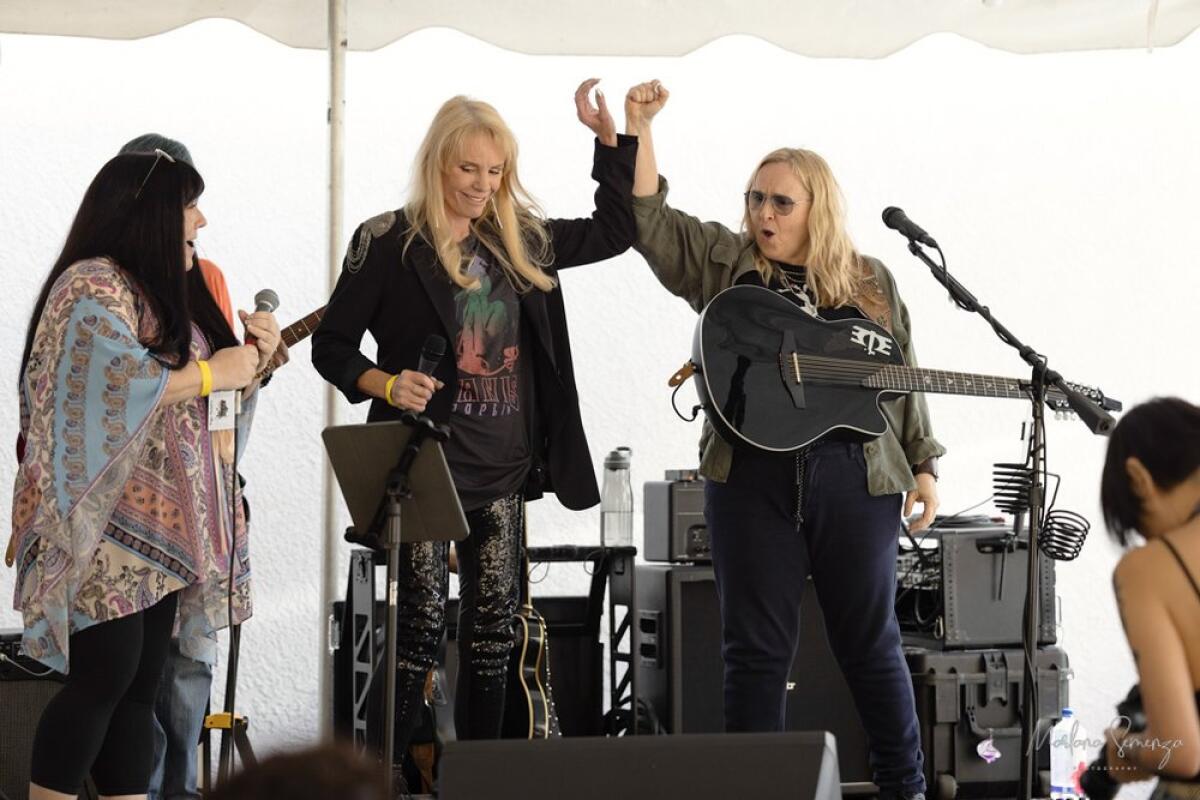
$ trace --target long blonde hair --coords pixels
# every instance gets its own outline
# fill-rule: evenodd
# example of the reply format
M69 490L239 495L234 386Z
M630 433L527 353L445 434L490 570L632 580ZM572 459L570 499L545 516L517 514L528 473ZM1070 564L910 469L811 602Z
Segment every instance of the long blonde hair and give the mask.
M557 283L543 270L551 261L550 242L541 211L519 182L516 167L518 148L514 135L492 105L458 95L445 102L435 116L416 157L412 189L405 211L410 225L405 244L405 250L418 234L426 238L437 253L441 264L452 281L462 288L477 288L480 282L466 273L465 254L453 237L446 211L442 176L458 161L467 138L477 134L488 135L504 155L504 169L499 188L481 216L471 222L471 230L481 244L489 250L520 292L535 288L549 292Z
M819 305L835 307L850 304L857 294L864 275L863 263L845 228L843 200L840 189L826 161L815 152L796 148L780 148L769 153L759 162L746 185L749 192L758 173L767 164L780 163L788 165L811 199L808 220L807 282L815 294ZM765 281L770 282L778 268L754 246L755 265ZM751 231L751 214L747 206L743 219L743 232Z

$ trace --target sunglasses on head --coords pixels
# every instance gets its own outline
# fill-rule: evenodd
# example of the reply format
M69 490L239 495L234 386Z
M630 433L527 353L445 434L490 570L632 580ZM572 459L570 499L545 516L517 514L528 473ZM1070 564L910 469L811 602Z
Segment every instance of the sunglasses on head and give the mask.
M165 159L172 164L176 163L176 159L161 149L156 148L154 151L156 158L135 193L135 200L137 200L144 189L146 184L157 166L160 160Z

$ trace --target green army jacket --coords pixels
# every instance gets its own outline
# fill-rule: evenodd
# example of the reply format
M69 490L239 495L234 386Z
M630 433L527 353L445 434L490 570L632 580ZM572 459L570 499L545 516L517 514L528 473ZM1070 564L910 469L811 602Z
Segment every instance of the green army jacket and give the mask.
M666 204L668 184L660 175L658 194L633 199L638 231L636 246L662 284L699 312L718 293L732 285L749 272L756 272L752 241L716 222L703 222ZM875 496L905 492L915 488L913 467L930 457L944 455L945 449L933 436L925 395L916 392L884 402L882 408L890 430L863 445L870 494ZM900 346L909 367L917 364L912 344L910 317L888 269L878 260L866 257L865 262L873 274L865 283L868 287L854 303L866 317L888 328ZM700 439L700 471L706 478L721 482L727 479L734 456L734 448L717 434L706 419Z

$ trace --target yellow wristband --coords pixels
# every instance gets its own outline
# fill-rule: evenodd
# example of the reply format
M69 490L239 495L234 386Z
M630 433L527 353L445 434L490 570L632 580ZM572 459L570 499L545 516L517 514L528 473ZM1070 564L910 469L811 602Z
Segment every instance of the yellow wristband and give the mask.
M210 395L212 390L212 374L210 366L206 360L197 360L197 365L200 371L201 379L200 397L206 397Z
M385 400L391 407L400 407L394 403L392 397L392 389L399 376L397 373L389 378L385 386Z

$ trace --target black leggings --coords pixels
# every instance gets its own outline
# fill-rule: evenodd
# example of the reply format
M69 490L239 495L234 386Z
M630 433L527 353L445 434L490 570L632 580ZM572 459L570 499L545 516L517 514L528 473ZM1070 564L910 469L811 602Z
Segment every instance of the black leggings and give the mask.
M98 624L71 635L69 645L70 669L63 688L45 707L34 738L31 774L33 784L73 796L79 793L89 770L101 795L134 795L147 793L153 762L154 705L176 614L177 596L174 592L143 612Z

